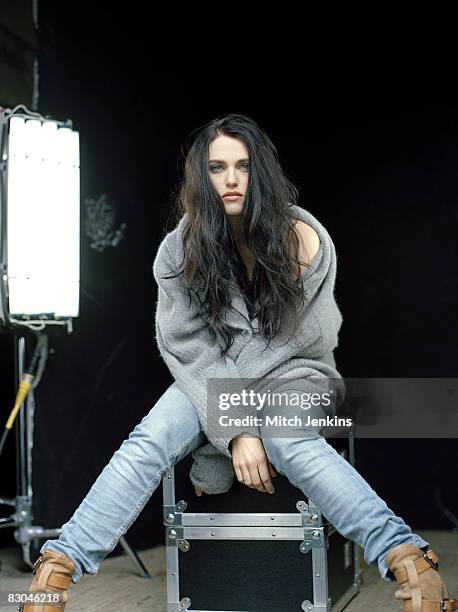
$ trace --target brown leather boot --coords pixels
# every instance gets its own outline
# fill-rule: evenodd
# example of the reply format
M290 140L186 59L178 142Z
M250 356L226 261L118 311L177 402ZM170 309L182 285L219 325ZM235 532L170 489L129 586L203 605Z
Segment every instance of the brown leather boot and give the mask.
M387 564L401 588L395 592L395 598L404 601L404 612L450 612L458 610L458 600L450 599L447 588L438 569L438 555L430 549L425 552L413 544L401 544L390 550L386 559Z
M23 604L17 609L22 612L64 612L68 598L67 588L71 582L75 569L75 564L67 555L51 550L46 550L43 554L39 556L34 565L33 570L34 578L29 588L29 592L43 592L49 595L50 604L55 601L52 597L59 596L59 605L46 605L46 599L42 600L37 597L38 601Z

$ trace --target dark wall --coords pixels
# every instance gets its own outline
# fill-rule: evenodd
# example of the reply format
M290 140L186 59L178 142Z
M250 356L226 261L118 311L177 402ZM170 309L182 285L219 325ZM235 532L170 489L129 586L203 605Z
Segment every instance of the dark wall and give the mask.
M17 104L24 104L31 108L36 104L37 82L35 76L35 62L37 50L37 30L35 26L33 10L34 0L18 0L14 2L2 2L0 13L0 105L13 107Z
M276 144L287 173L301 190L300 204L311 211L329 230L338 251L337 299L345 318L335 359L344 376L456 377L457 326L456 219L458 111L439 94L431 102L394 82L383 83L337 67L332 71L277 45L280 62L273 64L263 44L232 46L225 40L190 28L185 38L180 30L170 30L166 39L157 35L162 26L110 6L109 14L78 4L66 9L61 3L40 2L40 111L59 119L72 118L81 135L82 206L81 315L71 336L54 335L46 374L37 392L34 468L36 522L53 528L68 520L107 461L172 380L155 346L153 327L155 287L150 267L170 213L171 195L176 184L179 147L189 130L224 112L244 112L260 122ZM434 490L439 487L448 506L457 513L458 497L447 476L457 464L456 443L451 440L357 440L357 469L394 510L415 528L452 526L435 505ZM127 536L139 549L162 541L161 494L159 488ZM209 42L200 50L198 40Z

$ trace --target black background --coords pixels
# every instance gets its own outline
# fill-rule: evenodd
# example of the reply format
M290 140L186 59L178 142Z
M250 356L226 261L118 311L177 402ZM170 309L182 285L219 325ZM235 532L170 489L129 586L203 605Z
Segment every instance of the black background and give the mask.
M171 199L176 185L180 145L190 130L225 112L240 112L251 116L265 128L278 150L287 175L300 189L300 205L312 212L328 229L336 246L338 261L336 297L345 318L335 359L343 376L456 377L458 283L456 233L457 209L458 109L439 72L407 60L387 65L384 57L365 65L363 48L347 56L324 39L315 47L280 26L267 31L248 22L240 6L232 7L209 25L183 15L178 24L172 15L153 15L140 4L121 7L41 1L40 6L40 112L58 119L71 118L81 135L82 217L81 268L81 313L70 336L53 333L46 374L36 393L34 464L35 523L56 528L69 519L113 453L172 381L155 345L153 312L156 295L151 265L171 211ZM451 528L451 522L438 510L433 493L439 487L446 504L458 515L458 493L453 485L458 453L455 439L425 440L357 440L357 468L386 503L413 528ZM84 232L84 199L106 194L115 211L115 227L127 223L125 235L118 245L96 252ZM141 549L163 541L162 492L160 487L127 535L130 542ZM12 399L12 338L0 336L3 414L7 416ZM13 436L2 457L2 494L14 495ZM11 530L0 530L0 543L12 543Z

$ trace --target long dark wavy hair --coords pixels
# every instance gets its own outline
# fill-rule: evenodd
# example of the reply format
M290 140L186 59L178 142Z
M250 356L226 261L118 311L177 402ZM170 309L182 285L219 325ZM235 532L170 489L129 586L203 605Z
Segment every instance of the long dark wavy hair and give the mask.
M252 118L239 114L228 114L217 118L194 130L189 134L181 149L184 160L184 171L175 194L175 221L187 213L188 222L183 232L184 258L180 265L184 268L175 275L182 274L185 286L198 298L203 320L208 323L211 336L215 339L217 335L224 340L224 356L234 342L231 329L224 320L224 310L228 308L234 311L230 298L230 289L235 283L244 296L249 310L258 317L260 333L270 342L279 332L291 327L294 333L298 323L298 309L303 307L305 297L301 280L296 280L299 260L299 238L293 229L295 219L290 205L296 204L298 189L289 181L281 167L276 149L264 130ZM241 238L252 253L256 261L250 288L245 279L245 268L235 243L225 212L223 201L211 182L208 165L210 143L221 134L243 141L249 152L249 175L241 219Z

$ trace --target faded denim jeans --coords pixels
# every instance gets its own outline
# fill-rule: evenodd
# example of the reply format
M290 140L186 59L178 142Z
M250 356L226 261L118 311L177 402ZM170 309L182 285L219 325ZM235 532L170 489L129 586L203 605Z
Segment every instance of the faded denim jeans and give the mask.
M120 537L126 533L164 477L165 472L206 440L193 405L174 381L122 444L102 471L69 521L62 526L62 533L58 539L46 541L41 548L41 553L48 549L64 553L74 561L76 569L71 581L78 583L84 574L96 574L103 560L115 547ZM276 470L313 500L323 514L343 536L349 538L364 549L364 558L369 565L377 565L382 578L391 581L385 559L390 548L403 543L410 543L420 547L428 547L428 542L412 532L402 519L396 516L353 467L318 433L309 431L302 437L262 437L266 454Z

